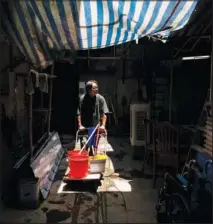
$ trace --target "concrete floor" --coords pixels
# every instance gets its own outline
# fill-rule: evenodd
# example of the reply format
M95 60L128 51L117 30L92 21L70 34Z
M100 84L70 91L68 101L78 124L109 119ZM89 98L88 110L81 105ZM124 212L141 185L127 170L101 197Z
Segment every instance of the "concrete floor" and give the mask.
M107 223L156 223L156 216L155 205L157 198L157 189L152 189L152 180L147 178L142 177L140 172L142 164L142 161L132 161L132 150L130 145L125 143L128 139L114 138L109 138L110 143L114 149L114 153L110 156L116 169L115 171L119 173L121 177L131 180L130 184L132 188L132 192L127 193L123 193L127 209L125 212L124 201L121 192L111 193L107 193ZM4 207L1 208L0 222L7 223L76 223L95 223L95 205L96 197L92 194L88 193L83 196L80 206L73 206L75 194L58 194L57 191L66 169L64 161L62 162L50 192L48 199L42 203L40 207L36 210L17 210ZM161 185L161 181L156 185ZM101 218L99 222L102 222Z

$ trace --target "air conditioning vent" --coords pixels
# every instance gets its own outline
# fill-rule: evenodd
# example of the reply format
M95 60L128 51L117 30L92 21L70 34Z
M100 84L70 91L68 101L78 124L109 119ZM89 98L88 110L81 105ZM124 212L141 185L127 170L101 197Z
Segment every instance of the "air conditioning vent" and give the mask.
M145 140L145 128L142 122L137 122L136 125L136 139L139 140L143 140L141 141ZM136 120L138 121L142 121L147 118L147 112L139 111L138 111L136 113Z
M145 134L145 126L143 121L150 118L150 104L145 103L143 104L132 104L130 108L130 137L131 145L134 146L144 146L146 137ZM147 136L149 140L149 127L148 129Z

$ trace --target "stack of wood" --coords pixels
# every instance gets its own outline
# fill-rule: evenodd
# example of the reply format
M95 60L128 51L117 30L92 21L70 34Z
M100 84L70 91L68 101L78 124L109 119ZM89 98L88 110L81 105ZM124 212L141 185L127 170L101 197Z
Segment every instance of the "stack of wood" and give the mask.
M204 139L204 146L206 153L208 153L211 157L212 155L212 114L210 109L210 113L208 117L207 115L205 126Z

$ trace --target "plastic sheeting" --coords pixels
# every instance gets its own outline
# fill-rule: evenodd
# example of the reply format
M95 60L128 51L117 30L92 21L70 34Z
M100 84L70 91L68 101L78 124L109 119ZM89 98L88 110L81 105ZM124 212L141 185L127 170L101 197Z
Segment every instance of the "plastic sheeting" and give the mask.
M53 50L59 51L68 50L73 50L96 49L124 43L146 36L156 35L160 38L164 39L168 37L171 32L182 28L188 21L196 5L197 0L132 0L117 0L113 1L99 0L21 0L9 0L7 6L4 6L8 13L4 13L4 23L6 31L16 44L24 55L36 66L46 67L51 64L54 58Z

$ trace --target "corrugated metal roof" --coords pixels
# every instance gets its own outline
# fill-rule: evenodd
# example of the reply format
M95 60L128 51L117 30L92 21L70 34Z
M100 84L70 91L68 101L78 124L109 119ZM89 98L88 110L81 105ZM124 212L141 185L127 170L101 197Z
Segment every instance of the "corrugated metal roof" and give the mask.
M78 50L104 48L109 46L121 44L130 41L146 36L156 35L162 38L167 38L171 31L181 29L188 21L196 5L197 0L173 0L151 1L141 0L129 1L119 0L113 1L87 0L68 0L64 1L54 0L17 0L8 2L8 13L4 13L4 23L7 32L12 38L23 54L36 66L40 66L45 67L51 64L54 58L52 49L60 51L63 50Z
M174 55L175 57L181 54L182 56L193 55L200 55L211 54L211 49L210 44L211 46L212 30L212 4L213 4L212 0L200 0L196 6L196 7L189 21L186 26L182 29L173 33L170 37L171 37L170 40L173 46L175 46L175 47L177 51Z
M182 29L174 32L172 35L172 36L176 37L180 37L184 36L184 37L204 35L210 35L212 31L211 29L212 17L212 0L199 0L193 12L189 21L186 26Z

